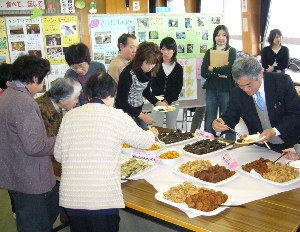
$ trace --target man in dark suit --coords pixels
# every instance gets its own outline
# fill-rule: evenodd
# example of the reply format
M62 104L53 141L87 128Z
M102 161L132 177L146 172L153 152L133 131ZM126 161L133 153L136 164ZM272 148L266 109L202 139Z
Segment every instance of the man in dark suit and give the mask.
M298 96L293 83L289 75L277 73L271 73L263 72L262 66L256 58L252 57L237 59L232 66L232 74L238 86L231 91L226 113L219 118L213 121L212 126L216 132L228 131L228 127L234 128L238 123L241 117L244 121L250 134L257 134L259 131L261 140L256 143L263 145L266 141L272 149L281 150L292 146L300 141L300 99Z

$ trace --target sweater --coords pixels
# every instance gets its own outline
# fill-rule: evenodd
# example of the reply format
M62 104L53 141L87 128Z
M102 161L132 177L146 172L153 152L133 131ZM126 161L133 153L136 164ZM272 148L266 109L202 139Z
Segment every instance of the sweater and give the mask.
M39 107L37 103L30 93L25 88L17 87L13 81L0 97L0 159L0 188L3 188L29 194L39 194L48 192L55 186L55 178L50 157L53 153L55 138L47 136Z
M87 97L84 92L85 85L90 76L91 76L96 73L105 72L106 72L105 66L101 63L93 61L91 61L89 65L89 67L88 71L85 75L81 76L78 74L72 69L71 68L67 70L64 77L70 78L76 80L74 81L78 81L82 86L82 89L79 97L79 101L76 106L79 106L87 103L88 101Z
M121 109L125 112L134 117L137 118L142 111L143 104L143 97L145 97L148 101L154 105L158 102L157 98L153 94L150 89L152 79L151 72L145 73L141 70L137 72L133 71L132 62L125 67L120 75L115 105L116 108Z
M98 103L88 103L83 106L73 109L65 114L56 141L54 153L55 159L62 164L62 171L59 196L59 204L63 207L73 209L82 209L93 210L115 208L124 208L124 202L121 187L121 175L120 171L121 161L121 152L122 144L126 143L138 149L145 149L151 146L155 141L155 135L150 131L145 131L136 125L135 121L121 110Z
M39 105L41 112L42 117L44 122L47 133L47 136L56 136L58 132L62 119L63 116L62 111L58 112L54 107L52 102L48 96L47 97L47 93L45 93L45 94L37 98L36 100Z
M124 58L121 54L118 54L111 62L108 68L107 72L116 82L117 83L119 82L119 78L120 74L124 68L128 65L129 61Z
M276 72L278 70L282 70L284 71L287 67L288 69L289 59L289 50L287 47L283 46L281 46L281 47L277 54L273 51L271 46L267 46L263 48L261 58L262 67L265 69L267 69L269 65L274 67L273 73L274 72ZM273 65L276 59L277 65L278 66L273 66Z
M157 77L153 77L152 86L152 93L157 96L164 95L164 99L170 104L173 102L178 100L180 92L181 92L183 84L183 69L182 67L177 61L173 69L169 75L167 77L164 71L163 66L160 66L159 70L156 76Z
M230 47L228 60L229 64L219 67L213 67L213 72L209 72L208 68L210 65L210 49L207 50L203 59L203 62L201 68L201 76L206 79L204 86L203 84L203 89L216 90L230 92L231 89L235 87L235 82L232 77L231 72L232 66L234 62L236 59L236 49L232 47ZM218 76L218 74L227 76L227 78L222 78Z

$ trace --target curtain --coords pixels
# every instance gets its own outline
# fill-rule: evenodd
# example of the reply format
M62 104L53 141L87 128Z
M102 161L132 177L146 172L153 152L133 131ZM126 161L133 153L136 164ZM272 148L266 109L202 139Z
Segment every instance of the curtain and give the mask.
M156 13L156 0L149 0L149 13Z
M196 0L196 13L201 13L201 0Z
M261 3L261 12L260 23L260 27L261 45L261 51L264 46L264 42L267 35L266 35L268 27L269 21L269 15L271 7L271 0L262 0Z

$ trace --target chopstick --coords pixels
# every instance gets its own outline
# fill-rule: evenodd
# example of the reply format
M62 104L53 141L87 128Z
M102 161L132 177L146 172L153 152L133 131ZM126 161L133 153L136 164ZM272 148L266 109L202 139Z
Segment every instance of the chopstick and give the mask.
M233 129L231 127L227 126L228 129L239 136L243 136L241 134L237 132ZM218 120L215 120L218 122L222 124L223 123Z
M237 207L246 208L246 206L244 205L219 205L219 207Z
M125 178L121 178L121 180L134 181L131 179Z
M271 149L267 143L267 142L264 141L264 143L269 150L271 150ZM260 133L258 132L256 133L260 135Z
M274 161L272 162L274 163L284 156L286 154L283 154Z

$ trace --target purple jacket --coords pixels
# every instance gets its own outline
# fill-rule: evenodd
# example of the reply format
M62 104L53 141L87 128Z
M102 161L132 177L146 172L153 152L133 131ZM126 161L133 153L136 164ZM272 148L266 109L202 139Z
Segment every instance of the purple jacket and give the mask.
M45 128L40 111L39 107L32 95L24 88L19 88L12 82L7 89L0 97L0 188L8 189L30 194L38 194L47 192L51 190L55 184L55 178L50 157L53 153L55 141L55 137L47 137Z

